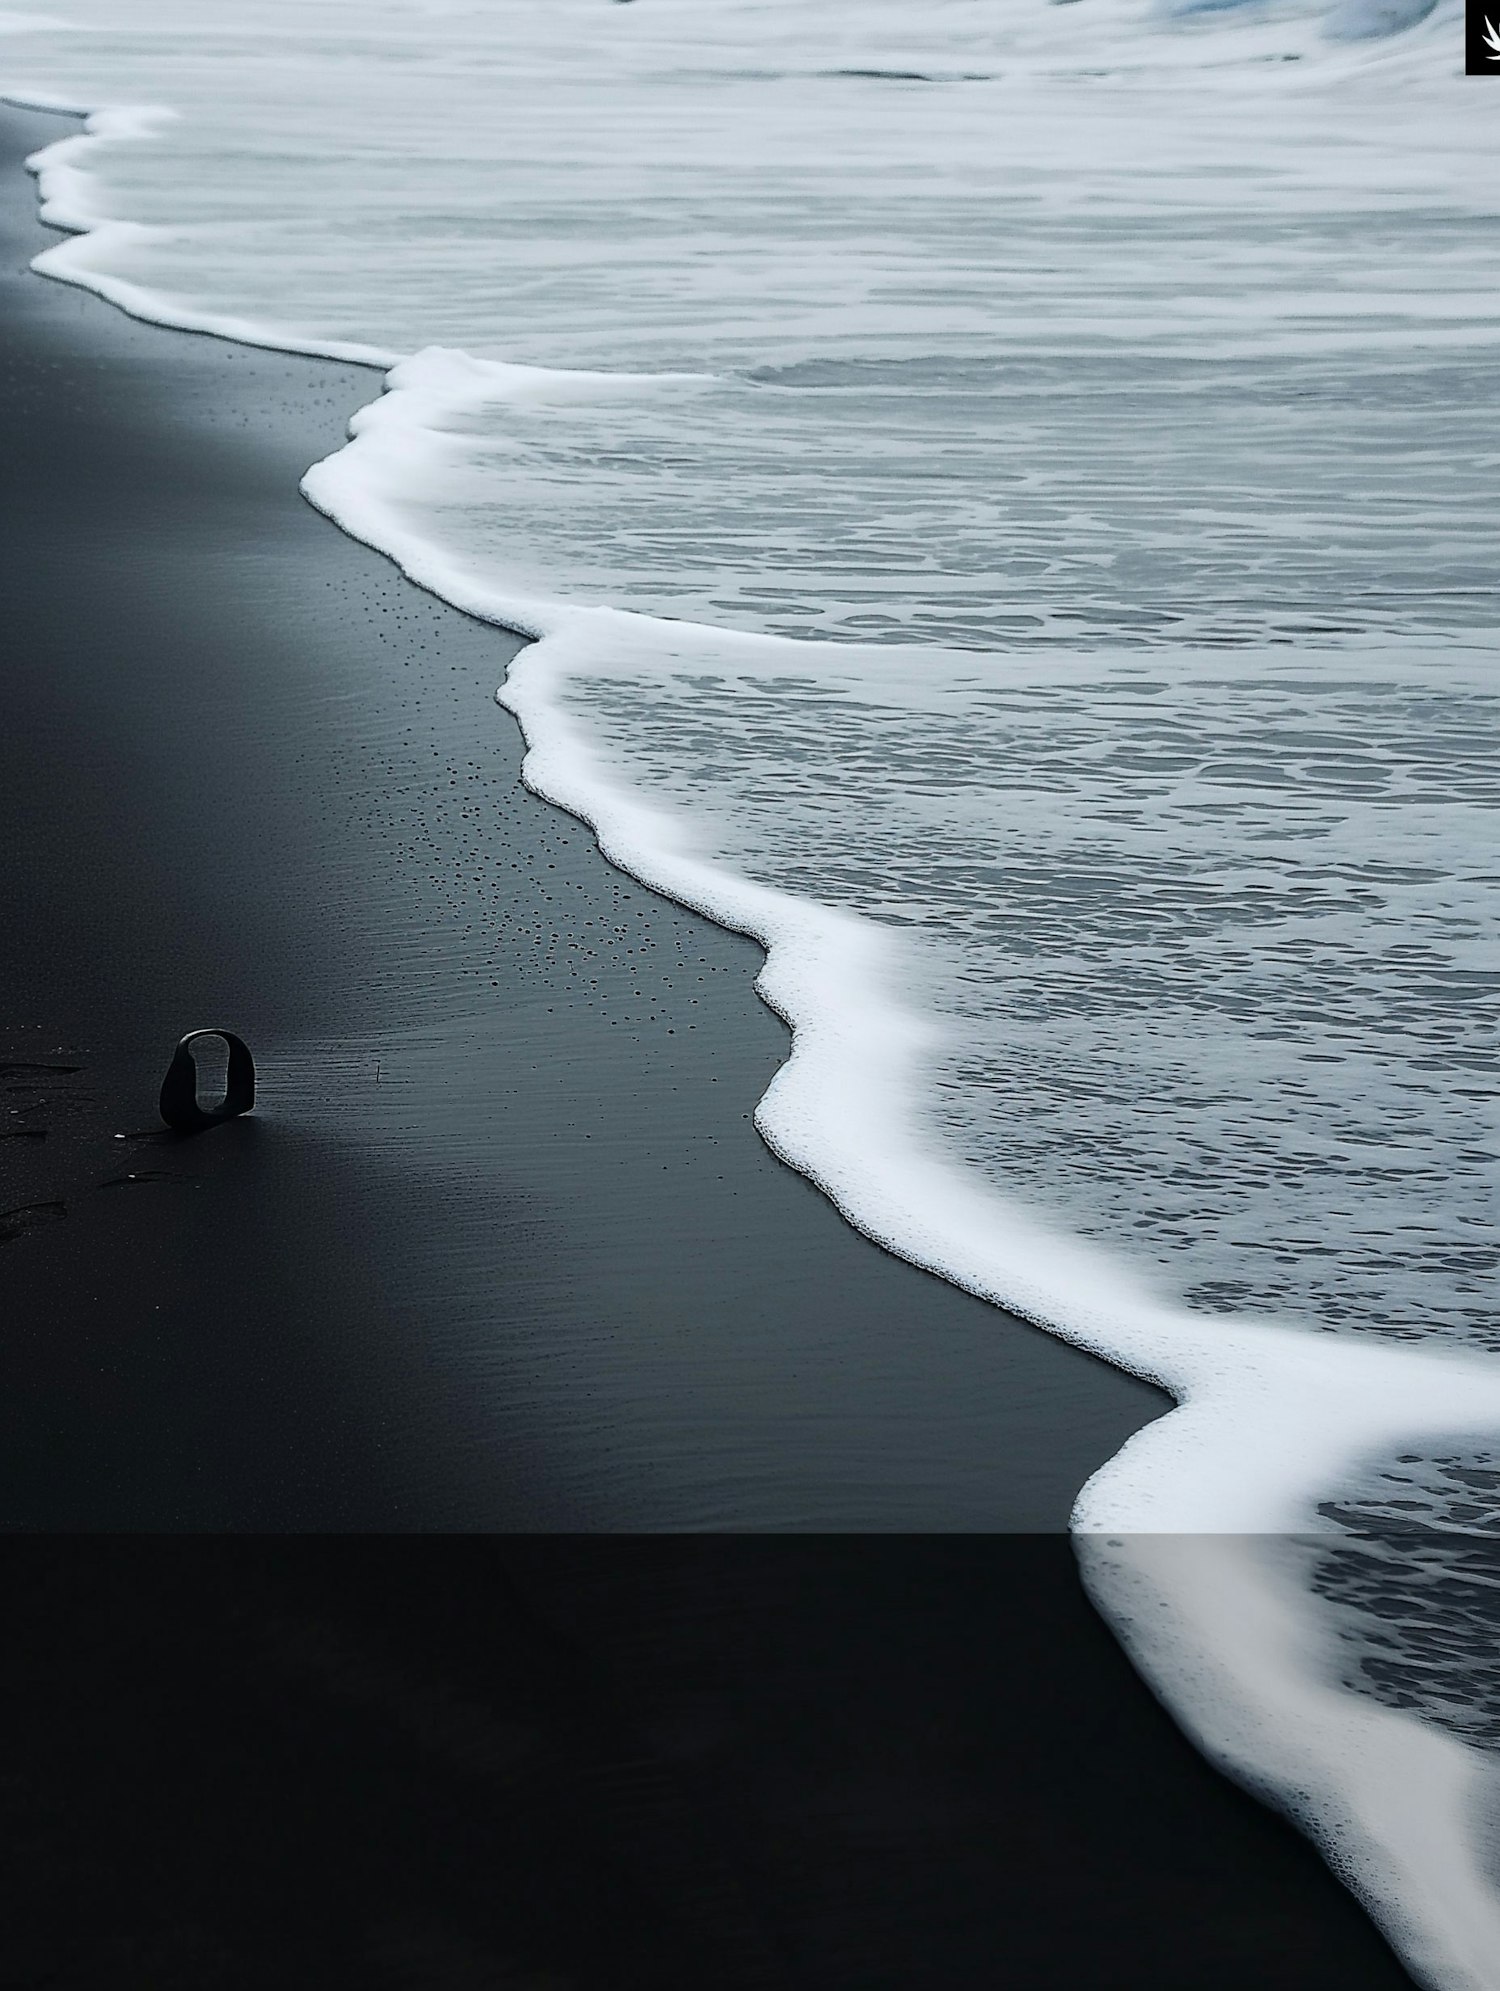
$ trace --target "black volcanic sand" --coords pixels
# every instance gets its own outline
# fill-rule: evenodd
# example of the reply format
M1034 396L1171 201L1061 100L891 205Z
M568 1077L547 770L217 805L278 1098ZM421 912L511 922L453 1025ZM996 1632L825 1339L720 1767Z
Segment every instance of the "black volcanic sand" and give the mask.
M1142 1691L1077 1588L1067 1539L1060 1537L365 1537L25 1539L0 1544L9 1633L0 1648L0 1822L7 1872L0 1983L84 1991L324 1991L337 1984L396 1991L1267 1991L1413 1991L1374 1931L1291 1829L1219 1780Z
M749 1118L788 1042L751 987L761 950L650 894L603 863L586 829L520 788L518 729L492 697L517 642L422 594L297 497L302 470L341 443L348 414L379 392L379 374L151 328L24 267L46 241L20 160L72 124L14 110L4 114L0 398L4 643L0 815L8 885L0 1038L1 1517L11 1526L201 1529L1060 1529L1081 1482L1165 1402L1159 1394L873 1248L762 1145ZM261 1067L258 1115L192 1141L114 1140L152 1127L158 1084L178 1034L205 1023L239 1030Z

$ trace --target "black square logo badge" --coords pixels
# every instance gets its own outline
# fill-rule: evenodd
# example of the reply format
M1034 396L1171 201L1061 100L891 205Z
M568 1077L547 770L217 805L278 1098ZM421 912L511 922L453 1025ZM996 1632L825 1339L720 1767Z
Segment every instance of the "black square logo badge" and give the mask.
M1470 76L1487 75L1500 79L1500 0L1466 0L1466 74Z

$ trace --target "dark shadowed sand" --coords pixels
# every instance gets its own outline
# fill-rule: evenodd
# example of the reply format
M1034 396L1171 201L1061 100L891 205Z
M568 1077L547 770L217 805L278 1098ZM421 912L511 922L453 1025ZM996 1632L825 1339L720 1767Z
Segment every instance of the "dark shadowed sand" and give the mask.
M1144 1693L1079 1592L1064 1537L472 1538L32 1540L0 1544L10 1634L0 1649L0 1817L9 1886L0 1929L0 1983L84 1991L329 1991L1137 1991L1412 1991L1376 1935L1294 1832L1217 1778Z
M94 1991L358 1985L523 1991L794 1991L1397 1990L1408 1981L1307 1845L1206 1767L1143 1690L1081 1595L1067 1541L1058 1531L1079 1483L1163 1402L1157 1395L873 1249L760 1146L748 1117L786 1042L750 989L758 953L604 867L586 832L518 788L519 739L490 697L511 645L414 591L297 500L296 483L377 377L161 332L24 271L42 239L18 161L59 122L0 111L0 421L5 949L0 995L0 1595L0 1837L12 1883L0 1929L0 1982ZM261 1111L193 1142L152 1135L156 1086L178 1033L207 1022L241 1030L261 1061ZM625 1537L625 1530L881 1530L860 1536Z

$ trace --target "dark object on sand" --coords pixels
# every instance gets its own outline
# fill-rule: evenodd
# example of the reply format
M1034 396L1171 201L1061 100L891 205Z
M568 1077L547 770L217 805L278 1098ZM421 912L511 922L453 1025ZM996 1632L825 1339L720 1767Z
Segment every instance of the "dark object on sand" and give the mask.
M162 1084L159 1101L160 1115L167 1125L180 1133L197 1132L249 1111L254 1106L255 1076L253 1060L246 1044L234 1033L220 1029L197 1029L182 1036ZM200 1106L197 1095L197 1069L191 1046L204 1037L219 1037L229 1049L224 1101L209 1111Z

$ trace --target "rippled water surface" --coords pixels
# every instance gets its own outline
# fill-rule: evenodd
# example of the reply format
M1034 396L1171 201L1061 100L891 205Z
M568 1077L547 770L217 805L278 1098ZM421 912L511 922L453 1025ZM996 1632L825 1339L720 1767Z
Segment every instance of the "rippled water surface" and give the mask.
M1495 1339L1494 941L1500 896L1494 858L1500 699L1486 652L1393 645L1337 651L1099 652L1019 657L851 652L843 671L747 673L730 652L712 672L695 656L670 677L600 679L579 694L583 717L607 740L631 739L632 762L653 791L717 830L715 848L756 875L896 923L912 938L913 998L948 1021L926 1111L933 1134L1021 1201L1133 1254L1198 1309L1276 1312L1326 1325Z

